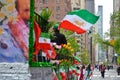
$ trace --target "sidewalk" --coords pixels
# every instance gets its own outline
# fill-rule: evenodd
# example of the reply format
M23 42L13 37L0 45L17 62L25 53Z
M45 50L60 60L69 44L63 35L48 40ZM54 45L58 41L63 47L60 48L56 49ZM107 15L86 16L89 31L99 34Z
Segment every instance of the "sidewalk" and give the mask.
M120 80L120 76L117 75L116 69L111 69L108 71L107 69L105 73L105 78L102 78L101 76L101 72L100 74L99 70L94 70L92 77L92 80Z
M30 76L31 76L28 69L28 64L22 63L0 63L0 80L30 80Z

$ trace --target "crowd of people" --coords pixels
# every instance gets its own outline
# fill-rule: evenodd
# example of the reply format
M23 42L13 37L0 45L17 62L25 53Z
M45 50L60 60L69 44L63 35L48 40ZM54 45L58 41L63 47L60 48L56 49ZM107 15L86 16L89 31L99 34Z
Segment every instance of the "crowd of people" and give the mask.
M94 69L93 68L91 65L91 64L86 65L88 66L82 65L80 68L80 77L79 75L78 80L91 80L91 77Z
M88 66L82 65L80 68L80 77L79 75L78 80L91 80L91 78L93 74L94 69L98 69L101 74L101 77L104 78L105 76L105 72L108 67L107 67L103 64L91 66L91 64L86 65Z

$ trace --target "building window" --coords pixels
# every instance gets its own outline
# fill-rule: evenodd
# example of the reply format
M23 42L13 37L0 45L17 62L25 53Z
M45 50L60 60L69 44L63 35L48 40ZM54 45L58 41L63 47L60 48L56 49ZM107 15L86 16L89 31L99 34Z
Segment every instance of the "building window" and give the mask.
M60 0L56 0L56 3L60 3Z
M57 14L56 17L56 19L60 19L60 14Z
M48 2L48 0L46 0L46 5Z
M48 2L48 0L40 0L40 3L45 4L49 3Z
M43 4L43 0L40 0L40 4Z
M56 12L60 12L60 6L57 6L56 8Z

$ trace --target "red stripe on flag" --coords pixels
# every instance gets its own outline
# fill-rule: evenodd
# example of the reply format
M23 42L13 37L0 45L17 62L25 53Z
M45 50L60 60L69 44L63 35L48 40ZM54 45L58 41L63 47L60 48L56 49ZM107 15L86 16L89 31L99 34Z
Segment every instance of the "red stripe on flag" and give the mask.
M58 29L63 28L67 30L70 30L74 32L78 32L76 33L81 34L85 32L86 32L86 31L79 27L70 22L66 20L64 20L64 21L60 23L59 27L60 28Z
M38 48L39 42L39 38L41 31L40 27L39 26L35 20L34 21L34 26L35 38L34 51L35 49L34 54L38 54L39 50L39 46Z

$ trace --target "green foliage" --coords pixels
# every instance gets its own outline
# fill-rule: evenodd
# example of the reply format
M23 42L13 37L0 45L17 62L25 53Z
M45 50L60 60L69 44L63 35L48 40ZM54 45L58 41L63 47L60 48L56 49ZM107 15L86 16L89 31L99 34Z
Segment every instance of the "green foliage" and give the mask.
M103 40L98 33L96 34L91 35L93 36L93 43L95 44L104 42L103 41Z
M71 45L74 50L74 53L78 51L79 50L79 46L77 42L76 41L75 37L70 37L72 38L68 39L68 41Z
M70 51L68 49L62 48L56 52L59 54L63 54L67 56L71 55Z
M109 47L107 46L112 46L113 47L108 40L103 40L105 39L101 38L99 34L93 34L93 43L95 44L99 43L99 46L103 49L101 50L105 50ZM108 36L108 33L107 34Z
M62 61L61 59L60 66L72 66L73 64L72 60L67 59L63 59Z
M120 31L120 11L116 11L118 12L114 12L111 16L111 23L112 23L110 31L110 36L113 37L119 37Z
M116 11L118 12L114 12L111 16L111 22L112 26L111 24L110 35L113 39L114 37L115 42L114 45L114 49L117 54L118 54L117 63L120 64L120 11Z
M52 13L52 11L48 9L42 9L42 12L41 10L40 16L46 20L50 20L49 19Z
M120 56L118 56L117 59L117 64L120 65Z
M116 37L114 38L120 37L120 27L116 26L112 27L111 28L110 36L112 37Z
M60 57L61 59L64 59L60 64L60 65L62 65L62 66L70 66L73 65L73 60L74 60L74 53L79 49L79 46L78 43L76 42L76 40L75 40L75 36L69 37L71 35L74 33L70 31L67 31L62 29L60 30L60 33L64 34L67 40L67 45L66 46L65 45L60 50L56 50L57 52L56 53L59 54ZM68 37L69 37L69 38ZM71 51L72 50L72 51Z
M120 38L119 38L115 40L114 47L115 51L119 54L120 54Z
M40 26L42 32L48 33L50 29L55 23L54 21L49 21L51 14L52 16L52 11L48 9L42 9L41 13L36 15L35 16L36 20Z
M66 37L68 43L69 42L74 50L74 52L77 52L79 50L79 46L76 40L75 35L72 31L63 31Z
M89 53L85 50L83 50L83 51L79 56L82 62L82 64L85 64L86 65L90 63L90 58L88 57L90 57Z

